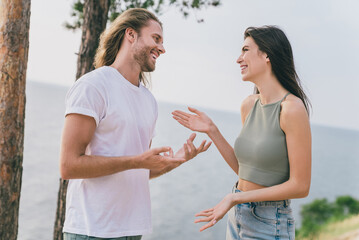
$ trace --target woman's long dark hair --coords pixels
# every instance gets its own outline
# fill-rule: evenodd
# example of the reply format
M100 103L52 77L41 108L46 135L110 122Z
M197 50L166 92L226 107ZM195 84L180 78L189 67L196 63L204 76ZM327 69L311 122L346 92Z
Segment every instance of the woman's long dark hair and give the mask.
M251 27L247 28L244 34L244 39L251 37L255 42L258 46L260 51L266 53L269 58L272 67L272 71L283 87L291 93L296 96L300 98L303 102L309 115L309 107L311 107L310 101L304 92L299 78L296 72L294 64L292 49L289 41L286 36L282 30L275 26L264 26L262 27ZM258 89L255 86L255 93L259 93Z

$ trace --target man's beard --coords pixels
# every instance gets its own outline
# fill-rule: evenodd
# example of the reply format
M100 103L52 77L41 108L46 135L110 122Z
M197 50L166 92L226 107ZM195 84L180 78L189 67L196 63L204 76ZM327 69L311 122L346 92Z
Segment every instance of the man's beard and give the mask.
M155 64L151 63L150 56L151 47L143 47L135 50L134 57L134 58L138 63L140 65L142 73L143 72L151 72L155 70Z

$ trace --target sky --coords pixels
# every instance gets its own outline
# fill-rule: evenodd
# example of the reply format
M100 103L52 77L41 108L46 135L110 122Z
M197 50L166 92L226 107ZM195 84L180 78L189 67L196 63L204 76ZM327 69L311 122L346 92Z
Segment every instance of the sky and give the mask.
M248 26L276 25L283 29L292 45L296 68L305 90L312 104L311 122L317 124L359 130L359 101L357 93L359 89L359 1L352 0L223 0L221 6L204 9L196 12L191 12L188 18L184 19L177 9L173 8L168 9L158 18L163 22L165 54L157 60L156 70L152 74L152 92L158 101L178 103L184 106L194 106L198 108L211 108L239 113L241 101L253 92L253 84L241 80L240 66L235 62L240 53L243 42L243 33ZM71 86L75 80L77 54L81 39L81 31L73 32L65 29L63 25L65 21L71 21L70 12L72 0L34 0L31 4L30 35L30 45L27 76L28 80ZM204 18L204 23L197 23L197 18Z

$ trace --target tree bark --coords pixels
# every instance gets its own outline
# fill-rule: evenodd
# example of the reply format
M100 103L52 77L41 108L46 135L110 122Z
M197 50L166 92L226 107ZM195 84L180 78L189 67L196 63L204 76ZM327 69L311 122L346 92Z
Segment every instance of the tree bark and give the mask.
M60 182L58 194L57 207L55 223L54 228L54 240L62 240L63 236L62 231L65 217L66 203L66 197L68 182L68 180L59 179L59 183Z
M110 1L108 0L102 0L96 1L90 0L86 0L84 7L84 20L82 28L82 39L77 62L77 69L76 80L86 73L94 69L93 63L95 54L99 44L99 39L101 34L105 29L108 18L108 14ZM65 217L66 203L66 197L68 181L60 179L60 185L58 195L57 209L54 230L54 240L63 240L63 236L62 231Z
M99 44L99 40L101 33L105 30L108 17L108 15L110 0L90 1L86 0L84 7L84 20L82 30L82 38L81 45L78 56L77 65L77 69L76 80L86 73L94 69L93 63L95 54Z
M18 219L22 174L24 136L25 98L26 74L28 57L29 41L30 9L30 0L2 0L0 3L0 239L14 240L17 239L18 227Z

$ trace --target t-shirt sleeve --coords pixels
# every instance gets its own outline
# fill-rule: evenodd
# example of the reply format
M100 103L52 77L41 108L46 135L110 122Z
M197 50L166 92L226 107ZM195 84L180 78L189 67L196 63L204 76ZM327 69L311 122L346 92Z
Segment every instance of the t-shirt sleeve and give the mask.
M93 85L89 83L85 82L76 82L72 88L68 91L66 98L66 105L65 116L72 113L80 114L92 117L96 120L96 127L104 116L105 103L103 94Z

